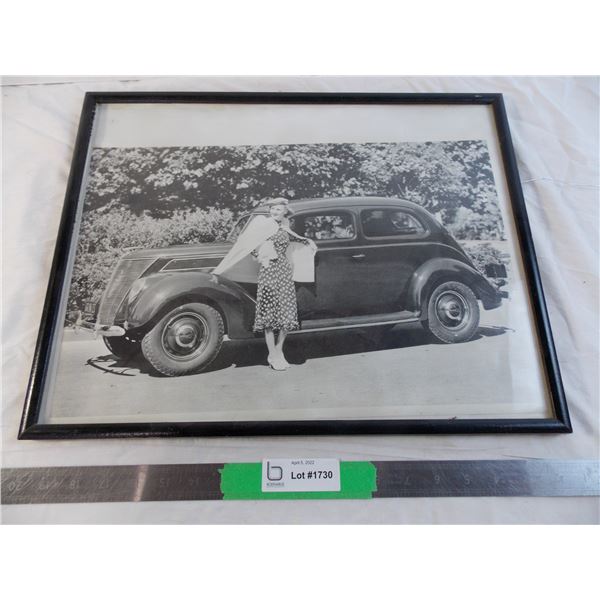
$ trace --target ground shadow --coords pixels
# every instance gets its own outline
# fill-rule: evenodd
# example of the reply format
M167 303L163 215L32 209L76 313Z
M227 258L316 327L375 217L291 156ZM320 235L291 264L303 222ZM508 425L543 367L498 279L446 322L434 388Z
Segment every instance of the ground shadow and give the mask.
M378 328L355 329L318 333L291 335L286 342L285 350L287 359L292 365L303 365L307 360L338 356L437 344L443 344L417 323L394 327L390 329ZM231 367L240 368L267 365L267 348L262 338L251 340L225 342L216 358L202 373L222 370ZM122 359L110 354L89 359L86 364L110 374L129 377L141 374L162 378L166 376L156 371L143 357L140 352L127 358ZM474 337L467 343L484 338L501 335L511 330L505 327L487 326L480 327Z
M108 374L122 376L133 377L139 374L146 374L151 375L155 373L153 368L144 358L141 352L136 352L127 357L120 358L112 354L108 354L94 357L87 360L85 364ZM139 373L134 372L139 370Z
M301 364L310 359L361 353L375 351L397 349L435 344L444 344L417 323L408 325L399 326L388 329L371 328L341 331L332 336L331 332L303 337L291 338L286 353L289 362L296 364ZM470 341L503 334L508 329L501 327L480 327L475 335Z
M385 350L397 349L443 343L436 339L419 324L411 324L388 329L370 328L335 331L289 336L285 349L287 360L294 365L300 365L311 359L315 359ZM234 366L238 368L267 365L267 350L263 339L242 342L231 342L225 345L218 356L204 372L216 371ZM510 329L504 327L480 327L471 341L503 334Z

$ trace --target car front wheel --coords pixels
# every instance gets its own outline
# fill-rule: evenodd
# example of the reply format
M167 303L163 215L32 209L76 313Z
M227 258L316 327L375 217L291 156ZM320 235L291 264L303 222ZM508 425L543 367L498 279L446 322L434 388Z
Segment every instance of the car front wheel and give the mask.
M445 343L455 343L467 341L472 338L478 329L480 315L478 302L474 293L469 287L462 283L454 281L449 281L438 285L431 294L427 303L427 320L423 322L424 327L429 331L439 340Z
M144 356L157 371L168 376L179 376L197 372L208 366L217 355L222 345L224 334L224 327L222 318L218 311L204 303L189 303L172 310L162 317L144 337L142 341L142 351Z

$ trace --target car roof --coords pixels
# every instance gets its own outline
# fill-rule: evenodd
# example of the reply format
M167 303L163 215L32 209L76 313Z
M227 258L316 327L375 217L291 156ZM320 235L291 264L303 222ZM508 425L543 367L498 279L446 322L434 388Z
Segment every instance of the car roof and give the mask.
M315 198L295 199L289 200L289 207L294 212L320 208L343 208L363 206L389 206L401 208L410 208L414 210L425 212L425 209L414 203L403 199L391 197L369 196L351 196L347 197L323 197ZM255 208L252 213L261 213L266 212L267 208L263 205Z

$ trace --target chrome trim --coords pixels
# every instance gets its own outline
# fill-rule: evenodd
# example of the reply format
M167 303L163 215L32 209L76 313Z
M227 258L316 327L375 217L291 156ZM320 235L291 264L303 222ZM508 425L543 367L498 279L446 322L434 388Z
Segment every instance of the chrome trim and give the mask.
M172 258L164 265L160 268L158 272L164 272L195 271L205 269L214 269L219 264L195 267L177 268L168 268L174 263L178 261L191 261L212 260L225 258L226 254L220 253L220 254L181 256L176 256Z
M187 256L176 256L172 258L163 266L161 270L166 268L172 263L181 260L201 260L208 259L223 258L227 254L222 254L201 255L195 256L197 255Z
M418 245L422 245L426 243L430 243L451 248L451 246L437 242L422 242L417 241L408 243L404 242L397 243L375 244L367 244L342 246L333 248L331 247L318 248L318 251L325 250L329 251L336 250L356 250L366 248L372 248L393 247L397 246Z
M215 269L217 265L213 265L215 266L199 267L194 267L178 269L170 269L166 270L162 268L157 272L162 272L169 273L173 272L192 271L207 271Z
M464 296L455 290L444 290L437 298L435 304L436 315L441 324L448 329L459 329L471 317L471 310ZM458 309L458 316L453 313L454 307Z
M78 318L73 325L74 331L83 331L91 333L94 333L96 327L95 323Z
M241 290L242 294L254 304L256 304L257 300L257 299L252 296L238 283L237 285L241 288Z
M195 254L189 255L190 254L172 255L169 260L184 259L189 259L209 257L215 258L216 257L222 257L226 255L227 254L219 253L221 254L201 255L193 255ZM163 256L161 257L157 257L160 258L167 258Z
M95 330L95 334L105 337L111 337L124 336L126 332L122 327L113 325L111 326L101 326Z
M86 333L94 334L94 337L100 336L105 337L111 337L122 336L126 333L125 329L119 326L109 325L98 325L89 321L87 321L78 318L73 327L76 332L83 331Z
M197 357L205 350L208 344L210 328L205 318L201 315L191 311L179 313L172 317L169 321L162 329L160 341L163 352L173 360L184 362ZM190 333L190 330L193 335L191 342L183 342L183 336ZM178 348L183 349L184 353L177 353ZM196 328L199 322L202 330ZM192 351L188 353L184 352L188 349ZM179 325L180 321L184 324Z
M155 261L157 257L142 257L132 258L128 258L125 256L118 260L123 261L132 261L130 262L145 260L145 261L150 260Z

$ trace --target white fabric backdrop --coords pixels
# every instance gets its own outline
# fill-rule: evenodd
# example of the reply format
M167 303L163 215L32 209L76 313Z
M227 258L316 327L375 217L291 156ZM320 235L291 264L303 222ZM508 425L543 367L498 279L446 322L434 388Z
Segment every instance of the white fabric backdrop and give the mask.
M48 80L29 78L5 78L2 88L3 164L3 392L2 415L3 467L71 465L258 461L267 456L316 456L355 460L544 458L549 459L599 459L598 312L598 183L599 79L591 78L172 78ZM574 430L572 435L380 436L144 440L16 441L16 437L49 273L84 91L242 91L503 92L505 100ZM402 499L359 501L148 503L126 504L3 506L3 523L103 522L220 523L280 522L299 523L457 523L600 522L599 498L453 498L449 499Z

